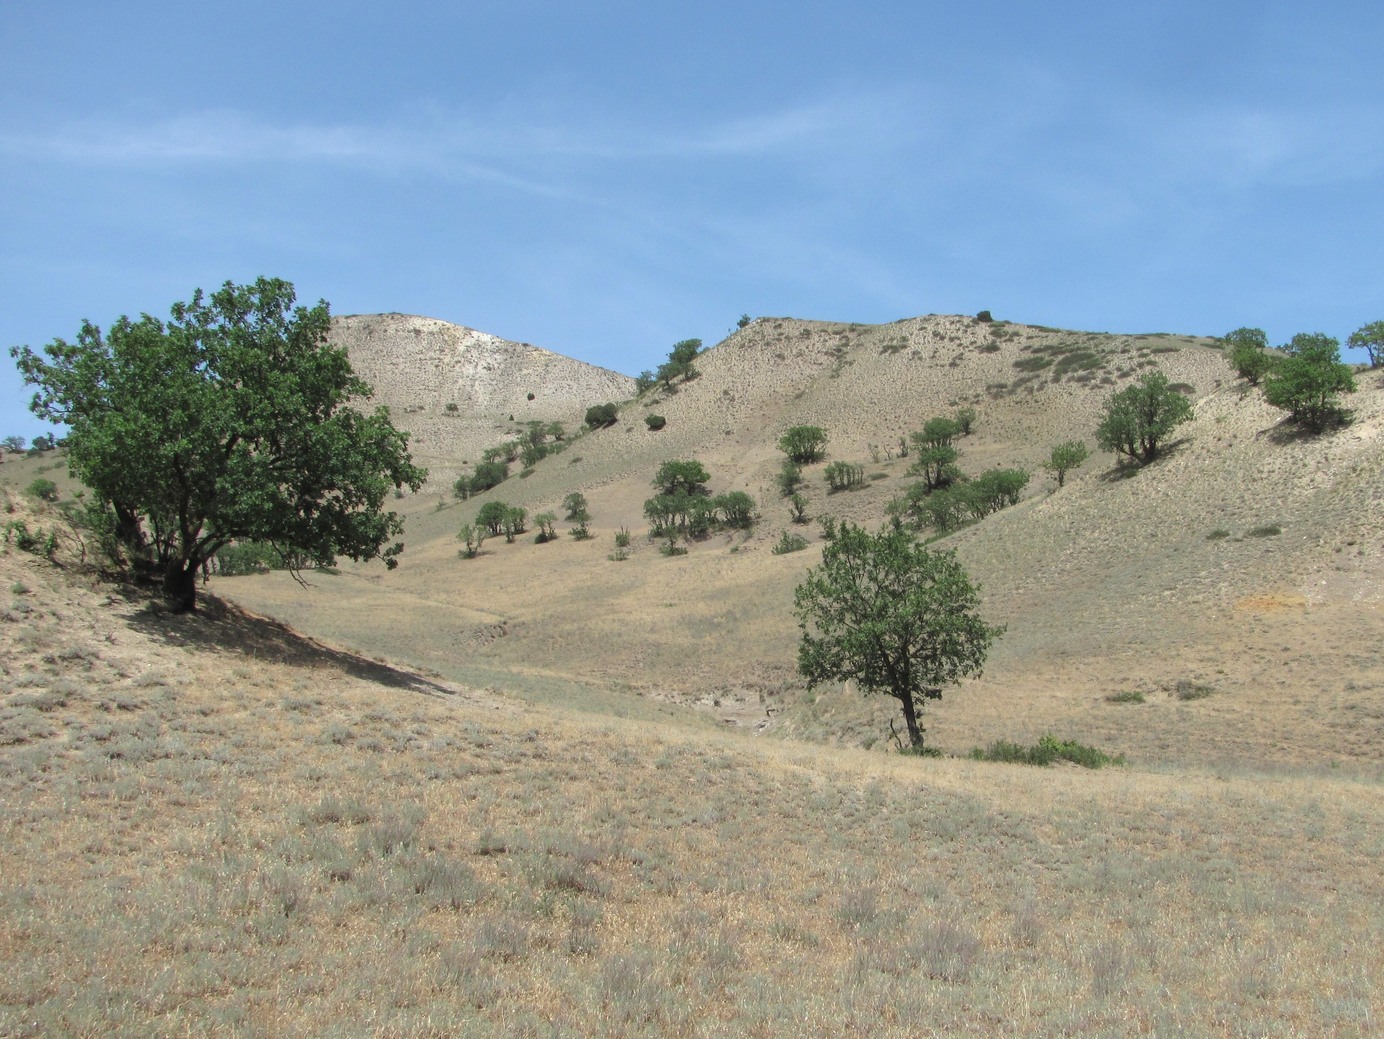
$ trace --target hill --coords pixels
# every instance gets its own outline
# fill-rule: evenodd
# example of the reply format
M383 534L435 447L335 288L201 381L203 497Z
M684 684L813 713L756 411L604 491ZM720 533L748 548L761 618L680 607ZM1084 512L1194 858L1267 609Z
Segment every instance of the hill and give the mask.
M0 464L7 536L0 552L0 949L0 1035L497 1035L1270 1035L1373 1036L1384 1008L1384 880L1384 665L1377 651L1384 628L1384 379L1364 376L1352 426L1317 439L1293 436L1204 339L1093 335L934 316L875 327L762 318L698 359L701 377L625 406L616 427L583 434L478 500L454 502L438 484L405 499L409 546L399 570L343 566L340 572L213 579L203 614L171 618L143 594L83 569L80 541L60 538L53 563L22 547L18 528L63 530L55 508L19 492L40 475L74 498L60 451ZM1020 503L944 539L983 585L986 618L1009 625L983 678L953 691L923 719L942 760L883 754L889 706L844 688L803 690L795 676L791 591L821 547L778 556L770 548L791 520L773 483L781 431L804 422L828 428L830 458L860 462L869 477L858 491L828 494L818 464L805 482L810 512L876 524L909 477L891 445L930 416L975 407L975 433L959 441L962 468L1036 464L1056 441L1089 436L1106 394L1156 364L1185 386L1195 412L1164 459L1131 475L1098 453L1060 489L1036 476ZM765 518L755 531L712 537L668 558L644 538L641 505L660 461L692 456L706 463L714 490L749 489ZM593 540L489 542L476 560L458 560L455 528L489 498L552 509L573 489L591 500ZM1034 768L969 760L970 746L1048 731L1126 755L1122 769ZM610 559L621 525L637 532L628 560ZM669 420L656 434L641 419L651 410Z
M590 500L595 540L549 544L489 542L478 560L458 561L454 533L479 507L432 490L408 501L409 547L398 572L349 568L300 588L285 577L228 581L218 586L245 603L365 650L411 661L463 680L525 686L535 696L563 699L576 686L697 704L732 724L860 744L881 743L890 707L838 689L806 694L794 671L797 632L789 611L793 588L821 548L779 557L769 550L791 519L774 485L782 430L806 422L829 430L829 457L862 463L868 478L857 492L828 494L819 465L808 471L809 513L875 525L909 481L897 441L930 417L973 406L976 432L961 442L961 467L972 474L1000 464L1036 471L1023 503L945 539L981 584L990 618L1009 626L982 680L948 695L932 714L933 741L957 751L998 738L1032 739L1051 728L1155 762L1305 765L1329 759L1373 764L1384 729L1384 673L1371 647L1381 632L1384 395L1376 372L1363 379L1353 426L1323 438L1295 438L1257 394L1238 384L1212 341L1192 337L1080 333L952 316L933 316L874 326L761 318L698 358L700 377L624 406L618 426L582 436L487 495L534 510L559 510L564 494L578 489ZM1060 491L1036 469L1055 443L1091 437L1109 393L1156 366L1193 397L1194 416L1163 460L1132 475L1098 452ZM693 457L707 465L713 491L746 490L764 517L754 533L715 536L673 559L639 536L627 561L611 562L613 536L623 527L642 535L651 477L663 459ZM653 411L667 418L655 433L641 419Z
M475 460L481 450L526 421L560 422L573 429L579 427L588 406L628 397L633 393L634 379L536 347L434 319L400 314L339 316L333 319L332 342L346 349L353 367L374 390L374 402L388 406L397 426L409 432L415 460L431 469L434 484L449 487L461 462Z

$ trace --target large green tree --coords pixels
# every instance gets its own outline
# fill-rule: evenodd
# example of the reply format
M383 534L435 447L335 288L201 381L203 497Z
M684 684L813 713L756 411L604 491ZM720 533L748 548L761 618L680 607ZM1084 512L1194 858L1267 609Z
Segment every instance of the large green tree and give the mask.
M922 748L924 731L917 720L927 699L940 699L944 686L981 672L989 647L1004 629L986 624L978 615L979 593L952 552L927 550L908 529L887 528L876 535L844 522L824 550L821 566L811 569L795 593L795 614L802 632L797 667L812 687L822 682L854 680L865 693L884 693L900 701L912 748Z
M1097 442L1103 448L1144 464L1153 461L1166 443L1167 438L1176 427L1192 418L1192 409L1188 399L1171 386L1167 375L1160 371L1146 373L1136 384L1113 394L1107 403L1105 414L1096 431Z
M174 609L195 609L197 572L218 550L237 540L271 543L291 565L330 565L339 554L359 561L381 557L392 567L401 548L402 519L382 507L390 488L419 489L427 473L412 464L405 435L392 426L386 409L358 410L371 390L351 369L345 350L329 345L330 315L324 300L311 308L296 306L293 286L284 280L261 278L251 285L226 284L208 297L198 290L190 301L174 303L167 323L145 314L137 322L121 316L107 332L85 321L74 343L57 338L40 352L21 346L10 351L26 381L38 388L31 407L37 415L68 426L69 466L91 488L129 559L139 571L158 573Z
M1304 333L1295 336L1285 348L1287 355L1264 380L1264 394L1266 402L1289 412L1290 420L1314 432L1321 432L1329 425L1345 421L1347 416L1339 401L1339 393L1355 392L1356 386L1350 367L1340 362L1338 340L1320 333Z

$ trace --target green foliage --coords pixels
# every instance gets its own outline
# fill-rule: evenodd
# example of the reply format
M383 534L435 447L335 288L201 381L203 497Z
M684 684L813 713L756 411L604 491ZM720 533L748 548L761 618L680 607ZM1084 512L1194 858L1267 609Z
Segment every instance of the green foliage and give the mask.
M486 527L479 524L466 523L462 525L457 535L457 539L463 543L464 548L458 552L464 558L472 559L476 557L487 535L488 531Z
M462 475L455 482L453 486L454 493L459 500L464 500L497 486L509 476L508 464L499 459L477 463L471 476Z
M829 436L820 426L793 426L785 432L778 442L778 446L788 457L791 461L800 465L818 462L824 455Z
M36 499L50 503L58 502L60 495L56 483L50 479L43 477L37 477L25 489L25 494Z
M823 470L823 474L828 484L829 493L833 493L854 488L864 484L864 469L863 465L838 460L827 465Z
M565 514L565 519L570 522L584 523L590 520L587 500L581 492L573 491L564 497L562 504Z
M961 434L969 437L972 433L977 414L974 408L970 407L966 407L958 411L955 416L955 421L959 427Z
M790 496L794 494L796 489L802 480L802 471L800 466L790 458L784 458L775 482L783 496Z
M787 531L783 531L779 540L771 549L771 553L776 555L787 554L805 549L808 545L807 540L798 534L791 534Z
M702 341L698 339L688 339L676 343L670 352L668 360L660 366L656 374L657 379L671 389L674 380L688 381L697 377L699 373L693 363L701 349Z
M1340 393L1355 392L1356 384L1350 367L1340 362L1338 341L1322 334L1298 334L1286 348L1288 355L1265 377L1263 386L1265 401L1288 412L1291 421L1313 432L1323 432L1329 425L1342 424L1349 420L1339 401Z
M970 756L976 760L1048 766L1062 759L1089 769L1098 769L1106 765L1124 765L1126 761L1123 755L1112 756L1093 747L1071 740L1059 740L1051 734L1044 734L1034 746L1027 747L1008 741L995 741L985 748L974 748Z
M663 429L666 425L666 417L654 414L650 414L645 417L646 427L651 431L657 431Z
M975 519L980 519L1007 506L1017 504L1024 488L1030 480L1030 474L1024 469L990 469L962 487L962 497Z
M23 520L7 521L0 533L0 539L7 545L12 544L22 551L51 558L56 554L57 541L55 532L46 532L41 528L31 531Z
M962 425L956 418L938 417L927 421L921 431L911 434L910 438L917 449L928 447L943 447L950 446L955 437L961 434L963 429Z
M799 524L807 522L806 507L808 503L806 498L802 495L796 492L791 495L789 499L792 521Z
M714 502L715 509L720 514L725 525L734 528L743 528L751 526L754 520L755 501L744 491L734 491L715 497Z
M653 371L648 370L644 370L635 379L636 396L641 396L656 384L657 379Z
M928 551L910 531L894 527L873 535L846 522L833 529L820 566L811 570L795 592L795 612L801 632L797 669L813 687L823 682L853 680L865 693L885 693L901 701L911 746L922 746L924 736L917 715L927 699L940 699L943 686L980 673L991 645L1004 629L985 624L978 615L979 594L953 553Z
M1384 321L1376 321L1363 326L1348 337L1347 344L1351 349L1365 349L1371 367L1377 367L1384 364Z
M475 522L486 530L490 535L495 536L500 534L504 527L506 516L509 506L500 501L489 501L482 505L477 514Z
M555 524L557 520L556 514L552 512L537 513L533 518L534 524L538 526L539 531L535 539L536 543L543 544L556 539Z
M1103 697L1107 702L1119 704L1140 704L1144 703L1146 699L1145 695L1142 691L1134 690L1116 691Z
M1083 441L1068 441L1053 448L1050 458L1042 467L1056 475L1059 488L1064 485L1066 473L1084 463L1089 456L1089 451Z
M618 408L613 402L589 406L584 419L586 426L592 430L608 427L615 424L618 420Z
M742 329L746 327L751 323L752 319L747 313L742 313L742 314L737 321L736 325L737 329Z
M527 511L522 507L506 505L501 521L501 531L504 535L507 543L513 543L516 536L526 531Z
M1267 352L1267 338L1262 329L1243 327L1234 330L1222 338L1228 350L1227 360L1238 376L1245 379L1252 385L1257 384L1263 376L1271 370L1275 363L1275 357Z
M705 485L711 478L701 463L694 460L670 460L661 465L652 483L664 496L681 492L694 495L703 495L707 493Z
M354 374L344 350L329 345L330 317L327 303L295 308L293 287L286 281L262 278L247 287L228 283L211 295L173 304L167 324L145 314L138 322L120 317L107 334L85 322L73 344L57 338L39 354L24 346L11 350L26 381L39 389L31 408L42 417L68 426L69 467L115 515L118 537L142 573L158 572L174 609L195 609L197 570L219 550L235 541L268 541L312 565L330 566L338 555L396 563L404 521L382 505L391 487L419 489L427 473L411 464L406 435L395 429L383 407L368 415L347 404L369 399L371 388Z
M266 573L287 568L284 559L273 545L260 542L238 542L222 547L214 556L210 563L217 574L224 576L242 576Z
M930 491L945 487L956 481L961 474L955 463L958 456L956 449L948 444L931 444L919 441L916 457L909 470L911 474L921 476L925 486Z
M0 448L11 453L20 453L24 451L27 442L25 437L17 435L9 435L0 441Z
M1107 403L1105 414L1096 431L1098 445L1131 460L1146 464L1154 460L1176 426L1192 419L1192 408L1186 397L1172 389L1167 376L1162 371L1151 371L1142 376L1138 383L1113 394Z

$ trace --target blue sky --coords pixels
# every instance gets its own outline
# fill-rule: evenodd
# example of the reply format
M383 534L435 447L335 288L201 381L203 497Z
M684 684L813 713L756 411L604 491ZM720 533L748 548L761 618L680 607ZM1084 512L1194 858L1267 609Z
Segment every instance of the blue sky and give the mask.
M1303 330L1340 337L1384 315L1384 63L1384 6L1373 3L924 3L673 5L616 2L308 3L0 3L0 347L74 337L83 317L106 327L119 314L166 313L194 290L268 274L293 280L303 301L328 300L337 314L397 311L442 318L631 373L655 366L680 338L719 341L741 313L877 322L928 313L970 313L1095 331L1216 333L1259 325L1276 344ZM28 394L7 358L0 365L0 433L43 431L25 409Z

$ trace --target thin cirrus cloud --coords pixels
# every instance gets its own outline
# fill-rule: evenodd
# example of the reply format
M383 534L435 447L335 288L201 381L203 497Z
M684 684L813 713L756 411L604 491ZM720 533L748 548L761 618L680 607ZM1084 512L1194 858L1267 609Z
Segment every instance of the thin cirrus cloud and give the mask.
M198 164L293 163L336 163L376 167L447 167L459 161L549 159L628 160L727 156L756 157L819 148L846 135L857 137L878 127L881 105L839 101L807 105L678 130L656 132L603 125L541 125L503 118L486 121L461 118L432 117L391 126L279 124L236 110L206 111L141 124L85 120L37 133L0 133L0 150L11 155L77 165L173 166Z

